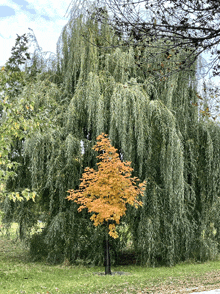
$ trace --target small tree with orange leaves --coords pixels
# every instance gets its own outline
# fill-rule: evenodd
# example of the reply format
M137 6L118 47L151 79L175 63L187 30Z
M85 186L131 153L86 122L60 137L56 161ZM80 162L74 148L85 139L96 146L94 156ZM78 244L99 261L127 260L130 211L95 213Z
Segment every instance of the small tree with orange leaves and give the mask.
M126 203L136 207L141 206L143 202L136 200L139 195L143 196L145 187L145 183L136 184L140 180L136 177L130 177L133 170L131 166L131 162L121 162L117 149L112 146L107 135L103 133L97 137L97 144L92 148L100 154L96 157L100 160L97 164L98 168L97 170L87 167L83 173L80 185L78 190L67 190L71 194L66 198L69 200L73 200L81 206L78 209L79 213L82 209L87 208L89 213L93 213L90 219L94 222L95 226L105 223L108 229L108 233L106 236L106 267L105 274L111 274L108 241L108 234L116 239L118 236L115 225L119 224L121 216L125 215L126 209Z

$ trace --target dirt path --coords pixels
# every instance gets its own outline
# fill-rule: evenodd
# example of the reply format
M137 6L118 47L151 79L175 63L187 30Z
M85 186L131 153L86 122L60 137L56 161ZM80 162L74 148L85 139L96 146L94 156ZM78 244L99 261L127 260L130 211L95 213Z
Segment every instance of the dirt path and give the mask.
M180 293L182 294L187 293L200 292L210 290L220 289L220 270L216 271L213 271L204 275L196 277L187 277L176 279L178 278L171 278L163 283L159 283L156 286L150 285L146 288L141 290L139 293L146 293L150 294L152 293L157 294Z

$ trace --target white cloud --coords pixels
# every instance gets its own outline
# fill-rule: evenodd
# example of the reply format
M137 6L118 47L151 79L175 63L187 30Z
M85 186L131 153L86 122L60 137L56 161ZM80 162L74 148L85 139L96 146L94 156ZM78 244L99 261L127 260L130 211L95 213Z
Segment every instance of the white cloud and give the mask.
M40 13L47 15L50 17L58 17L58 16L62 18L64 15L68 7L71 0L65 1L61 1L43 0L37 0L39 1L33 0L28 0L29 4L30 2L30 7L33 8Z
M38 41L40 47L42 47L43 51L49 51L56 52L56 43L62 30L68 19L64 17L71 0L53 0L55 1L49 0L15 0L15 3L11 0L1 0L0 6L8 6L14 9L15 15L3 17L0 17L0 65L3 65L11 55L11 48L15 45L16 34L21 35L29 32L27 28L32 28ZM26 5L27 1L29 3ZM21 3L20 5L17 3Z

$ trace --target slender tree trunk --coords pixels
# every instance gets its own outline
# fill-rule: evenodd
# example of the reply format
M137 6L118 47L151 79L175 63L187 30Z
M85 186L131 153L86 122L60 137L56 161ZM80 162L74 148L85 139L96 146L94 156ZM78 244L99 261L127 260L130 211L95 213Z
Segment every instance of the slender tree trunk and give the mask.
M110 257L109 244L108 229L106 231L105 249L105 275L110 275L112 274L111 271Z

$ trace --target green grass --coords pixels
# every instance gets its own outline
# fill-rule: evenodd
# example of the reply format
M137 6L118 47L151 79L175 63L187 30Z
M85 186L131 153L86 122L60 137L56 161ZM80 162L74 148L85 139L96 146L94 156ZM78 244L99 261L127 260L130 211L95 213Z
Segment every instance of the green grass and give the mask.
M173 288L179 293L181 293L176 290L197 287L202 285L208 289L220 288L218 279L220 271L220 261L210 262L199 264L184 263L173 267L166 267L150 268L138 266L128 266L112 267L112 272L120 271L130 273L127 275L117 275L107 276L94 274L100 272L104 273L104 267L67 266L67 265L52 266L42 262L34 263L30 262L27 255L27 251L20 242L14 241L16 227L15 224L12 228L13 233L10 239L0 233L0 293L29 293L27 294L44 293L61 293L65 294L70 293L138 293L171 293Z

